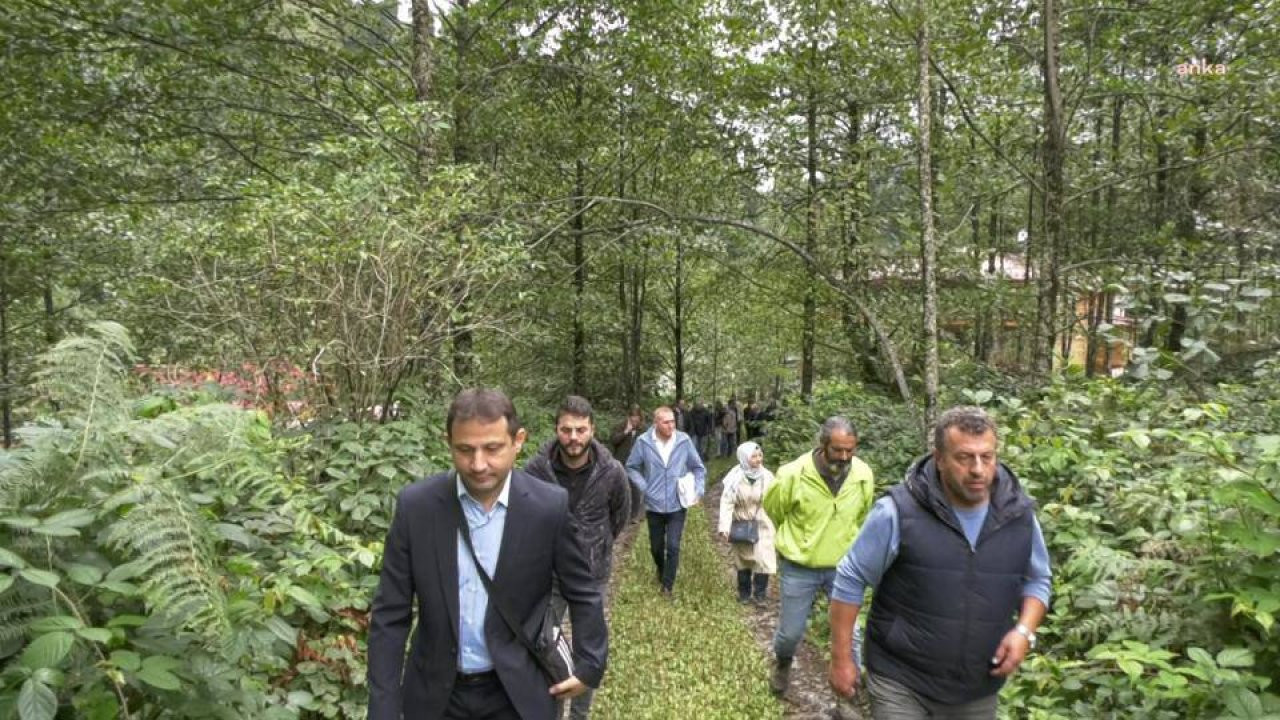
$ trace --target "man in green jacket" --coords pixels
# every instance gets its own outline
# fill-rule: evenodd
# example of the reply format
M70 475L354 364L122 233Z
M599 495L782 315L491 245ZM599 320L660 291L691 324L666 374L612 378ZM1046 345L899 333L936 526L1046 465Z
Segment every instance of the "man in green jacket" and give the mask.
M770 688L777 695L783 694L788 687L793 656L806 628L808 617L819 589L830 595L837 565L849 549L874 500L874 483L872 469L855 456L858 442L857 434L849 419L833 415L822 424L816 449L781 467L776 474L777 482L768 489L763 501L764 508L776 528L776 547L780 556L781 604L774 644L776 664L770 679Z

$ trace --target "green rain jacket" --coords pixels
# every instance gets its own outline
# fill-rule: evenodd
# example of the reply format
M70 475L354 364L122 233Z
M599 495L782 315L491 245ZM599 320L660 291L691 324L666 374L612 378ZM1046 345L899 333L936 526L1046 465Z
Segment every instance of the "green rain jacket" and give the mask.
M852 458L848 475L834 498L815 465L813 453L809 452L781 467L776 474L776 481L767 491L762 504L776 528L776 547L778 552L790 561L811 568L834 568L849 550L874 500L874 482L872 470L859 457Z

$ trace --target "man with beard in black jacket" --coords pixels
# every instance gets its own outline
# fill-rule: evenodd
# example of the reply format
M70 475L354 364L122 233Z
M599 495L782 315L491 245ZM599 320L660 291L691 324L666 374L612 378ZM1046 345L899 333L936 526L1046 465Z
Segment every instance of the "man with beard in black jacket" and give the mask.
M626 471L605 446L594 439L594 416L590 402L579 396L567 396L557 412L556 438L546 443L526 465L526 472L546 482L559 485L568 491L571 523L601 594L606 592L610 574L613 542L628 522L630 511L630 487ZM589 690L573 699L570 706L570 719L581 720L588 717L594 691ZM567 606L562 597L553 591L553 607L562 620Z

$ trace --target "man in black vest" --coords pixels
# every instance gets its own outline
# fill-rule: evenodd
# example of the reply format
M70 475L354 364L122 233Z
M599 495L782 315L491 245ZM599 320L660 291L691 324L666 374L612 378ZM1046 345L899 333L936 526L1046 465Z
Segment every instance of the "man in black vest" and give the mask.
M859 669L852 656L852 633L867 587L876 588L866 636L866 682L874 720L914 720L918 718L995 719L998 691L1035 645L1035 632L1048 608L1051 580L1048 553L1029 498L1010 469L998 461L996 424L980 407L957 407L944 412L935 426L934 451L914 463L903 482L877 501L838 570L830 609L832 659L829 679L837 694L850 699L858 689Z

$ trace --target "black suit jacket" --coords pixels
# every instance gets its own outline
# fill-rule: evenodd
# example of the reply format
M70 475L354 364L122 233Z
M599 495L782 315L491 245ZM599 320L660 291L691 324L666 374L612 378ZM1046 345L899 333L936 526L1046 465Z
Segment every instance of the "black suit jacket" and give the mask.
M428 720L442 717L458 671L459 593L458 586L458 525L461 514L452 473L441 473L402 489L386 541L379 585L372 605L368 643L369 720ZM524 720L553 720L554 706L548 682L524 646L512 634L493 606L496 598L523 623L526 637L533 638L549 602L553 574L559 577L561 591L569 605L573 627L575 675L589 686L599 686L607 659L607 636L601 597L570 524L567 492L513 469L504 529L494 577L494 590L484 622L487 645L501 683ZM418 624L406 658L404 647L410 633L415 598Z

